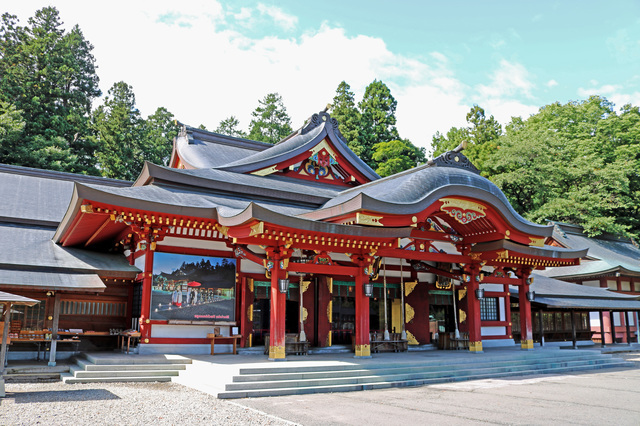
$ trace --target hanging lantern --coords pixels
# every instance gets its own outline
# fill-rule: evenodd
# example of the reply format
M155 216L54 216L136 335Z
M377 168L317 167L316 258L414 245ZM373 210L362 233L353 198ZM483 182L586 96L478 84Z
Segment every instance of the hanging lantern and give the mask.
M367 283L365 284L364 285L364 292L366 297L371 297L373 294L373 287L374 287L372 283Z
M278 281L280 294L281 293L287 293L289 284L289 280L287 279L279 279Z
M529 302L533 302L535 299L535 291L529 291L525 293L527 294L526 295L527 299Z
M475 293L478 300L482 300L484 297L484 289L480 288L479 288L475 290Z

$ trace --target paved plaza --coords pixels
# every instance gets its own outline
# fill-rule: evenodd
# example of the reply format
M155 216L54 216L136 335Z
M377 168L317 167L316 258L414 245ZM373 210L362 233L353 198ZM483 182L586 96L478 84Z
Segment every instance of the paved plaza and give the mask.
M370 391L232 400L218 400L213 395L213 389L202 391L175 383L134 384L130 383L67 385L60 383L26 384L7 384L7 398L0 399L0 425L62 424L97 425L105 424L206 425L212 424L229 425L259 424L270 425L300 424L305 425L361 425L466 424L532 424L639 425L640 414L640 351L615 354L635 363L635 368L600 370L596 372L518 377ZM245 358L228 356L217 358L228 360Z
M625 369L563 375L551 375L519 377L473 381L411 388L401 388L337 394L323 394L237 400L241 404L292 422L305 425L385 425L441 424L452 425L487 424L533 424L640 425L640 352L615 355L635 362L637 367Z

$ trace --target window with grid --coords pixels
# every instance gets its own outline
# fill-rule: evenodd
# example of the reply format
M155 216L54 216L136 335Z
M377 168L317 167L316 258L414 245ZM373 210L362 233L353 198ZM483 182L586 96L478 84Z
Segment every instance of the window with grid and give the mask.
M498 321L499 319L498 302L498 298L484 298L480 300L480 312L482 321Z

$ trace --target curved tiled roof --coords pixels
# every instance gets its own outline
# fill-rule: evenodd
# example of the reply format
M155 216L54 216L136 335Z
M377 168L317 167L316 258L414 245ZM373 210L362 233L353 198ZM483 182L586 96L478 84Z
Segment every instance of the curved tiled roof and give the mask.
M339 154L355 167L369 180L376 180L380 178L370 167L349 149L338 129L338 123L325 112L321 112L312 116L304 126L279 143L270 148L234 162L217 168L240 173L247 173L265 168L294 157L311 149L325 138L329 138Z
M174 150L183 162L189 166L195 168L209 168L226 165L274 146L273 145L241 138L237 138L206 131L185 126L183 131L176 139L174 145Z
M428 164L344 191L324 205L313 217L321 217L323 210L327 212L339 210L343 212L362 210L388 214L413 214L421 211L442 197L451 195L466 196L486 201L491 204L511 223L525 232L537 235L551 235L552 227L529 222L516 212L500 189L489 180L472 171L463 168L435 166Z

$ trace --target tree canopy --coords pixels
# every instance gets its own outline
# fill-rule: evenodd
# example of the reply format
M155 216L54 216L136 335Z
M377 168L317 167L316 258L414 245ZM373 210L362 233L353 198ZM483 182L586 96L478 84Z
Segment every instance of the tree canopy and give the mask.
M234 137L245 138L247 137L246 133L239 128L239 120L234 116L232 115L227 118L222 120L219 124L215 132L218 133Z
M259 104L253 112L249 130L249 139L275 144L290 134L292 131L290 118L283 103L282 98L278 93L269 93L263 99L259 100Z
M638 143L640 134L640 113L637 107L624 106L618 115L606 99L594 96L584 101L570 102L566 104L554 103L541 108L538 113L525 120L516 117L507 125L505 134L495 138L497 127L492 125L487 126L489 138L477 145L491 148L481 151L468 150L471 161L479 160L483 173L503 191L515 209L526 218L534 222L541 223L551 220L582 225L591 236L606 232L636 236L640 235L640 221L637 216L640 203L640 148ZM460 129L452 129L447 135L457 136Z
M95 166L94 147L88 139L89 131L88 126L92 103L101 93L98 87L99 80L95 68L95 60L91 53L93 46L86 40L78 26L74 26L70 32L64 32L57 8L45 7L35 13L26 26L20 26L17 17L7 13L3 14L0 31L0 99L19 111L24 121L21 146L0 161L26 166L93 174L99 173Z
M484 109L475 104L466 115L466 120L469 125L468 127L459 128L453 127L447 132L446 136L437 132L432 139L432 146L434 150L434 157L439 155L447 151L455 149L460 143L465 142L468 144L464 154L482 171L483 175L487 175L490 165L489 158L496 149L495 140L501 136L502 132L502 127L493 116L486 117Z

